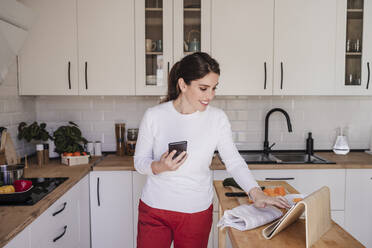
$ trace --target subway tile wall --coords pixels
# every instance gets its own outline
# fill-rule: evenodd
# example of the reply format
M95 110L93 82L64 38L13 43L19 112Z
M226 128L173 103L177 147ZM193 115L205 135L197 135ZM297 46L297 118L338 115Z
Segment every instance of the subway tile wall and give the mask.
M4 81L0 83L0 126L7 128L10 133L16 149L18 155L23 157L26 154L30 154L35 152L35 145L27 143L24 140L20 141L17 139L18 129L18 124L23 121L29 123L30 123L36 120L36 100L35 102L36 97L23 97L18 96L17 69L17 64L15 59L10 67L6 77Z
M227 97L217 96L212 105L223 109L229 117L233 132L233 137L239 149L262 149L264 137L264 123L265 115L271 108L278 107L285 109L289 114L292 122L293 132L288 134L285 118L281 113L275 113L270 117L269 136L270 143L277 143L272 149L304 149L307 133L312 131L316 149L332 149L335 140L337 127L342 127L347 135L351 149L368 149L372 132L372 97L335 97L295 96L253 97L249 96ZM114 123L125 122L127 128L138 127L145 110L159 102L159 97L93 97L63 96L57 97L43 96L36 99L37 120L47 122L51 131L70 120L76 122L82 130L84 136L91 141L103 141L102 148L105 151L115 151L115 144Z

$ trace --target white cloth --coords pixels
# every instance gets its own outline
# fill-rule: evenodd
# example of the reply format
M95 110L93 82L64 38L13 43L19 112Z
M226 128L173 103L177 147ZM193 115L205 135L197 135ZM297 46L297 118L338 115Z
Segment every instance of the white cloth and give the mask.
M209 167L215 150L217 149L228 171L242 188L247 192L258 185L244 160L240 155L233 141L230 123L225 113L220 109L209 106L202 112L197 111L191 114L181 114L174 108L173 103L169 101L148 109L145 113L140 126L134 159L134 166L139 173L147 175L147 181L142 192L141 200L148 205L155 208L188 213L200 212L208 208L212 202L213 196L212 173ZM168 142L187 141L187 152L188 156L184 164L174 171L167 171L156 175L152 173L151 165L152 161L159 161L162 154L168 150Z
M249 205L247 204L243 204L237 207L236 207L231 210L226 210L223 216L218 223L217 226L223 228L228 227L232 227L241 231L250 230L268 223L281 217L283 213L275 207L271 206L267 206L264 208L256 208L253 204Z

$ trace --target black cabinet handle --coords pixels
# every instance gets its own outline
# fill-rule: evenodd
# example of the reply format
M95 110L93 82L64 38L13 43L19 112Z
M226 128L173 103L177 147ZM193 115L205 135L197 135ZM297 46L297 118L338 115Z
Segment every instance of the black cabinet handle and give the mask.
M226 191L225 196L230 197L247 197L248 195L244 192L227 192Z
M170 62L167 63L167 68L168 76L169 78L170 68Z
M287 177L289 178L265 178L265 180L275 181L280 180L293 180L296 178L292 177Z
M267 79L267 73L266 62L264 62L264 89L266 89Z
M99 191L100 185L100 179L98 176L97 181L97 198L98 206L100 206L100 195Z
M70 74L71 68L71 63L69 60L68 65L68 81L70 91L71 89L71 79L70 75L72 74Z
M64 202L62 209L61 209L51 215L54 216L55 216L63 211L64 211L65 208L67 204L67 202Z
M370 69L369 62L367 62L368 74L367 84L366 89L370 88L369 87L370 77Z
M281 62L281 82L280 89L283 89L283 62Z
M64 228L64 230L62 234L57 237L53 239L53 242L55 242L61 238L65 235L67 229L67 225L65 225Z
M88 65L86 61L85 64L85 85L87 90L88 88L88 84L87 73L87 69Z

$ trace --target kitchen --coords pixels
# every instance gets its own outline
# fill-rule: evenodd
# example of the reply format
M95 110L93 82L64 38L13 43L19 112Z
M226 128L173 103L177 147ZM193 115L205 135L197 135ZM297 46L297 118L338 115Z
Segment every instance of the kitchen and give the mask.
M73 0L61 1L22 0L18 1L31 9L34 16L22 47L18 52L19 58L11 57L6 75L0 84L0 126L6 127L11 134L19 156L35 154L35 145L17 139L19 122L46 122L50 133L68 121L76 122L88 141L101 141L103 152L116 151L114 123L125 123L127 128L137 128L146 109L159 103L160 97L165 94L168 67L185 55L198 49L209 53L219 61L221 66L221 76L216 98L211 104L224 110L231 122L234 142L240 150L262 150L265 131L264 127L265 115L271 108L281 108L287 111L291 119L293 131L289 133L283 116L277 113L270 117L269 145L275 142L274 150L305 150L308 132L312 132L315 150L332 150L340 128L347 137L350 149L359 151L371 149L372 123L372 85L368 85L369 65L372 58L372 33L367 31L372 24L371 4L368 0L355 2L343 0L311 1L241 1L228 4L220 0L184 1L106 1L104 5L98 1ZM337 205L332 209L334 220L342 226L367 247L372 247L372 242L368 234L348 229L347 201L344 196L349 192L346 184L367 174L372 177L371 167L361 165L359 169L335 169L313 170L330 178L337 177L343 178L339 192L344 197L336 200ZM145 179L135 171L120 172L132 183L124 186L139 195ZM136 218L135 205L130 209L133 225L127 233L133 232L128 248L135 243ZM254 170L256 178L271 173L280 178L284 170ZM226 178L226 170L214 170L214 180ZM369 193L372 186L370 181L355 187ZM362 197L358 191L353 193L366 202L360 205L369 206L370 197ZM364 230L371 229L371 214L367 214ZM213 237L209 247L217 247L217 238ZM92 182L96 182L95 174L91 173ZM288 168L289 173L299 173ZM214 229L211 235L218 236ZM215 210L214 216L217 220L218 214ZM356 47L358 38L361 45ZM348 40L352 47L347 48Z

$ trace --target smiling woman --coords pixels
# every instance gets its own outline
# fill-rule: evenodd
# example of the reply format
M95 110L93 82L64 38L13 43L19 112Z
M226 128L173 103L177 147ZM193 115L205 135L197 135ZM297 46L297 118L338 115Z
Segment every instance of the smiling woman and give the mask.
M173 240L175 248L186 247L195 247L206 248L212 223L212 207L213 191L211 170L209 168L213 157L213 153L217 149L228 171L236 181L252 198L256 206L264 207L267 203L281 207L289 207L288 203L283 198L266 196L258 186L243 158L240 155L233 142L230 124L226 114L221 110L208 105L214 98L220 72L219 64L206 53L197 52L185 57L174 65L170 73L168 84L168 92L166 101L147 110L141 122L134 159L135 168L140 173L148 175L146 184L143 189L139 207L137 244L139 248L152 247L169 247ZM187 142L187 150L174 157L176 150L168 151L168 144L174 142Z

